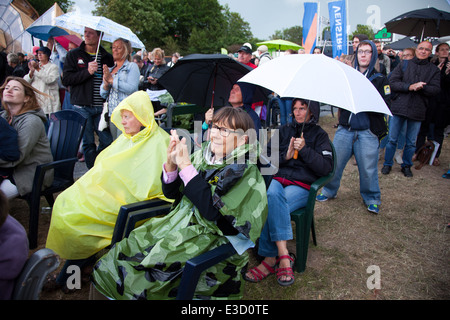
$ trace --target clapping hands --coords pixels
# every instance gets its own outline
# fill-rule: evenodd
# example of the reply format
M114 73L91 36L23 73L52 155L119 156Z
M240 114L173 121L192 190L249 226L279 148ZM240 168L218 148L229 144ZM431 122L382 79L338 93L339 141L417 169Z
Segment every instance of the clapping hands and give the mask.
M167 152L167 161L165 165L166 171L170 172L175 171L178 166L181 170L190 165L191 165L190 156L186 142L186 138L184 137L180 140L176 130L171 130L170 140Z

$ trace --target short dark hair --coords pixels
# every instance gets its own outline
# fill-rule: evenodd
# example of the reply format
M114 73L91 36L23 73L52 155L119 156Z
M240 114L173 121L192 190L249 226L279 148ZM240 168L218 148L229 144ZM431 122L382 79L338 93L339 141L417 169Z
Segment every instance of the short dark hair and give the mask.
M137 61L135 62L141 62L142 61L142 57L138 54L134 54L132 59L135 60Z
M364 34L356 34L354 35L353 35L352 39L353 41L356 37L357 38L361 41L365 40L369 40L368 36Z

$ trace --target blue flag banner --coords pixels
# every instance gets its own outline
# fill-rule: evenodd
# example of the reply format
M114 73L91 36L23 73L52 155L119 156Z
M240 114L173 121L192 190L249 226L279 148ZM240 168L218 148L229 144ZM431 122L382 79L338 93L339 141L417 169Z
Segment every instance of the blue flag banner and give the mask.
M303 29L303 44L302 44L305 49L305 53L313 53L314 48L316 45L317 30L318 8L318 4L311 2L305 2L304 5Z
M345 0L329 2L328 5L330 21L333 58L341 56L341 54L348 54L347 28L346 5Z

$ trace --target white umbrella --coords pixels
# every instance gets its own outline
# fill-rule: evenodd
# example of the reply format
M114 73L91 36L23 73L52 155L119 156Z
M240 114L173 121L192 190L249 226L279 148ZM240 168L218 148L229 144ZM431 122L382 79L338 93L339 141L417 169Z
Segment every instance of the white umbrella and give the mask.
M246 82L264 87L276 93L281 97L292 98L296 97L325 103L348 110L354 113L369 111L391 115L390 110L377 90L373 85L362 73L340 61L321 55L306 54L304 55L286 55L269 61L250 72L240 79L239 82Z
M129 28L119 24L105 17L86 15L74 12L71 12L61 15L55 18L55 25L65 28L83 35L85 26L86 27L103 32L102 40L112 42L118 38L123 38L130 41L133 48L145 48L144 44L139 39Z

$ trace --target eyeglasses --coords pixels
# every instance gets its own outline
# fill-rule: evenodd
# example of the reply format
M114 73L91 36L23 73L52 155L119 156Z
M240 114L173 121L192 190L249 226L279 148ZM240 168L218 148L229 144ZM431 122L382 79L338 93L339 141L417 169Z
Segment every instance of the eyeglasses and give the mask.
M216 125L212 125L211 130L219 130L221 136L226 137L227 137L231 134L229 133L238 133L238 131L234 131L230 129L222 127L220 127Z
M416 49L418 50L430 52L433 51L431 49L423 47L420 47Z
M358 55L367 55L372 54L372 51L370 50L358 50Z

